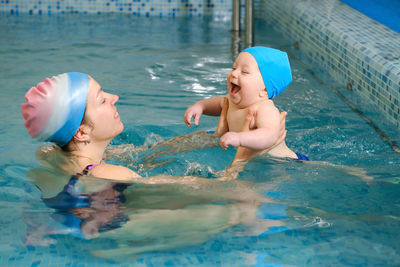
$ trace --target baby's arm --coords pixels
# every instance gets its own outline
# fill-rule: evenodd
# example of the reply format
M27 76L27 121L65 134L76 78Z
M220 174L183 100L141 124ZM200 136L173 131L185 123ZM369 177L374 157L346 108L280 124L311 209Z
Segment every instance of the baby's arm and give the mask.
M280 135L280 114L277 108L273 105L263 105L257 110L256 123L256 129L250 131L242 132L228 132L222 136L220 140L220 144L223 149L227 149L229 145L237 147L241 146L244 147L255 150L262 150L270 147L275 145Z
M223 100L223 96L219 97L214 97L201 100L196 103L188 108L185 113L184 117L184 121L189 128L191 125L191 119L194 118L194 122L196 126L197 124L198 126L200 118L203 114L213 116L219 116L221 112L222 108Z

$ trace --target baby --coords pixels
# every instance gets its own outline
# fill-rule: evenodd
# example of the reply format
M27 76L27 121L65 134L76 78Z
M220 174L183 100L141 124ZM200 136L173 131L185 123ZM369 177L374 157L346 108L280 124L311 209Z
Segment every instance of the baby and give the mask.
M201 100L188 108L185 113L184 118L185 123L189 126L191 125L191 119L194 118L194 122L197 126L200 118L203 114L215 116L221 116L216 133L220 137L220 144L223 149L227 149L230 145L236 147L244 147L254 152L252 156L258 154L267 153L272 156L309 160L306 156L295 153L289 149L284 141L277 145L275 145L279 138L280 124L280 113L271 99L279 95L292 81L291 70L287 54L279 50L260 46L248 48L242 51L234 62L232 69L227 77L228 94L224 97L214 97ZM250 131L242 131L242 126L246 118L250 114L253 118L250 124Z

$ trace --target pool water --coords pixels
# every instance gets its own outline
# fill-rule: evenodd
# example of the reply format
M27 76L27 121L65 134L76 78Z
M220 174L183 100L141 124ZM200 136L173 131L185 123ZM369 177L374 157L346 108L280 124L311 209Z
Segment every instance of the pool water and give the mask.
M73 14L52 16L0 15L0 110L2 118L0 125L0 207L1 217L0 262L1 266L25 266L58 265L62 266L91 265L106 266L115 264L142 266L289 266L400 266L400 157L378 134L333 91L316 80L312 74L297 58L291 44L259 20L256 25L256 43L290 51L294 81L275 101L278 108L287 111L287 145L295 151L306 155L314 162L308 163L260 156L250 161L240 173L236 182L212 183L234 158L235 149L224 151L217 147L207 147L190 151L179 151L181 143L173 147L151 146L156 142L199 131L213 131L218 118L202 117L200 127L187 128L183 121L183 114L188 106L205 97L226 94L225 79L233 61L230 21L211 17L191 18L140 18L127 15L85 15ZM87 240L67 232L40 232L43 226L53 228L55 211L46 207L40 198L42 194L26 174L40 165L34 153L40 145L29 138L23 126L23 120L19 110L26 91L44 78L68 71L88 72L101 84L104 90L121 96L117 106L125 127L124 132L113 141L112 145L131 144L137 147L145 145L148 150L131 149L122 157L115 157L113 161L127 165L144 176L163 174L179 176L196 175L211 183L206 186L181 187L176 185L143 186L133 185L126 190L127 200L119 210L121 221L129 217L126 227L105 233L98 238ZM269 200L260 206L243 201L263 196ZM242 223L236 219L257 216Z

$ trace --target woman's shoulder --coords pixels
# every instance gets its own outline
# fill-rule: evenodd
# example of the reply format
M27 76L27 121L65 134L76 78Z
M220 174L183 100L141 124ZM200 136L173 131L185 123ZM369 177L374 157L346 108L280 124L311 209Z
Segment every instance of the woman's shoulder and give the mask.
M120 165L106 164L102 164L95 166L91 171L91 175L95 176L96 177L114 180L121 181L128 181L133 178L138 178L141 176L140 175L128 168Z

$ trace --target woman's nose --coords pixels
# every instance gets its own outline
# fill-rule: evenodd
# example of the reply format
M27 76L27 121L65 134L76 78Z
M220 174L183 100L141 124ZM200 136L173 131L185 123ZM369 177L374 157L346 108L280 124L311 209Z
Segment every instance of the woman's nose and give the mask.
M105 94L107 94L107 98L112 105L113 105L119 100L119 96L117 95L112 94L108 93Z
M112 104L114 104L119 100L119 96L117 95L111 94L112 98Z

